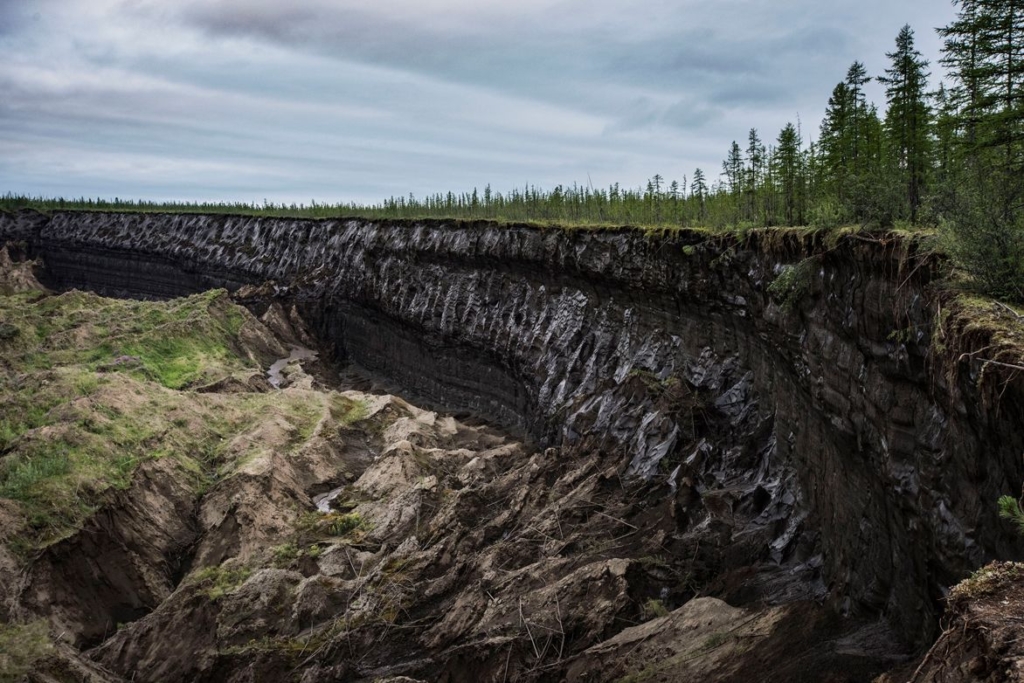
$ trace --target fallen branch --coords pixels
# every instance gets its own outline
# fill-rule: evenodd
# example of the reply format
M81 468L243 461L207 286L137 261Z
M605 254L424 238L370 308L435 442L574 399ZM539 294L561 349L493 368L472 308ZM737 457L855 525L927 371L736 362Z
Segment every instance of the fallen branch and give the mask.
M925 668L930 662L934 655L939 641L946 640L947 650L948 655L949 640L947 637L950 631L946 630L940 635L939 639L928 652L907 683L915 683Z
M561 661L563 656L565 641L565 637L566 637L560 611L560 607L557 595L555 596L556 604L556 615L561 635L561 643L559 649L558 661Z
M635 530L639 530L639 528L629 523L600 511L593 511L597 514L624 525L629 527Z
M510 644L506 659L503 677L503 683L507 680L509 661L514 641L513 640Z
M529 622L525 619L522 608L522 600L520 596L518 604L519 614L521 622L525 626L535 653L536 658L540 660L540 652L537 647L536 643L531 632Z
M1024 316L1018 313L1013 309L1007 305L999 301L995 301L994 304L999 307L1003 309L1007 312L1012 315L1018 320L1024 320Z
M985 359L980 360L985 364L994 364L998 366L1006 368L1015 370L1024 371L1024 366L1006 363L998 361Z

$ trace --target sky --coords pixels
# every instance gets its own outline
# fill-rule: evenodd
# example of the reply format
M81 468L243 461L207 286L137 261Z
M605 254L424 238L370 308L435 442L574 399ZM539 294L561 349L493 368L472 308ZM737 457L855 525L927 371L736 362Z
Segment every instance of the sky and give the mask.
M159 0L0 0L0 192L52 196L260 202L380 202L383 198L473 189L573 184L641 186L654 174L681 181L699 167L715 180L732 139L744 142L751 127L770 143L787 122L799 123L806 142L816 136L829 95L854 60L863 61L872 76L884 72L899 29L909 22L937 83L940 41L933 30L955 17L950 0L649 0L641 4L612 0ZM868 94L882 107L885 92L875 83Z

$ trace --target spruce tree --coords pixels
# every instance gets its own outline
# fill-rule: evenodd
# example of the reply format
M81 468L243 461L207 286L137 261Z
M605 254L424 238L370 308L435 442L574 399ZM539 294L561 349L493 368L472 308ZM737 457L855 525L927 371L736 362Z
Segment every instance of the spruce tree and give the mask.
M799 136L793 123L788 123L779 134L772 164L775 178L779 189L783 222L787 225L802 225L804 221L804 207L805 185L803 155Z
M732 215L728 220L734 222L740 220L741 206L746 185L745 178L743 154L738 143L734 140L731 145L726 159L722 165L729 197L728 213Z
M856 60L848 70L845 82L848 90L850 123L848 130L849 138L849 158L852 172L856 175L860 175L863 171L863 148L866 143L865 123L867 112L866 96L864 92L864 85L871 81L863 64Z
M934 160L937 176L936 180L938 184L946 182L956 170L955 161L955 149L957 142L957 126L956 113L952 101L944 84L940 83L939 88L934 94L935 112L934 125Z
M928 63L914 45L914 33L909 25L905 25L897 35L895 52L886 53L892 64L878 81L885 85L888 106L884 125L890 164L905 192L905 203L911 222L916 221L931 164L932 117L926 93Z
M961 129L961 141L969 152L978 141L977 128L987 106L987 100L983 88L984 62L990 34L991 17L979 0L959 0L960 9L956 20L948 26L937 30L944 40L943 55L940 63L947 68L955 83L949 93L950 108L957 112L958 123Z
M760 139L756 128L751 128L748 134L748 146L746 152L747 165L746 170L746 177L744 181L745 199L744 213L747 220L756 220L759 207L759 189L763 179L765 162L766 149Z
M723 174L726 178L728 189L734 196L738 196L743 190L743 157L741 149L737 142L733 140L726 159L723 163Z
M693 179L690 188L691 199L697 204L697 218L698 222L703 222L706 218L706 202L708 194L708 189L704 172L701 168L697 168L694 172Z
M957 20L939 31L945 42L942 63L948 67L954 82L947 109L955 125L955 158L936 202L945 219L950 251L959 263L988 293L1024 301L1024 127L1024 0L960 0Z
M1005 181L1013 185L1010 200L1014 205L1020 194L1021 185L1022 155L1024 151L1024 0L982 0L981 8L986 17L983 27L986 32L982 45L984 50L981 71L982 85L988 114L982 143L997 148L1002 159L997 162Z
M845 200L852 159L851 130L854 123L854 101L848 85L840 82L835 87L829 99L819 138L819 169L822 188L825 193L833 194L840 203Z

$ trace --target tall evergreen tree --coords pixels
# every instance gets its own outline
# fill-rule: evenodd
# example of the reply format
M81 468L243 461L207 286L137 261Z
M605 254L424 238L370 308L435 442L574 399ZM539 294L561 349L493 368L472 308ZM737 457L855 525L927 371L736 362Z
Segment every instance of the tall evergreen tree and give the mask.
M746 170L746 176L744 181L745 201L744 211L747 220L756 220L758 216L759 205L759 189L764 177L766 149L760 138L756 128L751 128L748 134L748 146L746 152L747 165Z
M726 159L723 163L723 174L726 178L726 182L730 193L737 196L742 192L743 186L743 171L744 165L742 152L740 147L736 141L733 141Z
M961 155L976 174L998 174L1005 189L1003 200L1006 211L1017 204L1017 199L1024 191L1021 173L1024 169L1024 0L959 0L960 9L956 21L938 31L945 40L942 62L949 69L955 83L949 95L950 107L960 133Z
M772 165L779 189L783 222L787 225L804 225L805 186L804 162L800 139L796 128L792 123L788 123L779 134Z
M872 80L867 74L864 64L856 60L848 70L845 81L849 96L849 104L850 126L848 130L849 137L849 158L854 174L859 175L863 172L866 130L865 129L868 111L864 86Z
M983 65L981 69L982 89L986 96L985 104L990 104L988 134L983 142L999 148L1003 158L1001 164L1007 181L1021 172L1024 152L1024 0L981 0L982 11L986 15ZM1021 180L1017 177L1015 183L1019 188Z
M938 32L945 40L942 63L948 67L954 82L947 108L955 125L955 158L938 202L949 230L951 250L958 263L991 293L1024 300L1024 0L958 0L959 10L956 20Z
M954 162L957 131L956 113L952 101L944 84L940 83L939 88L934 95L935 109L934 132L934 140L935 146L934 153L935 169L938 175L937 181L941 183L947 181L956 168Z
M707 217L706 203L708 195L708 189L704 172L701 168L697 168L694 172L693 178L690 189L691 200L695 202L697 206L697 220L702 223Z
M847 179L850 174L852 161L851 130L855 120L853 115L854 101L848 85L844 82L836 85L829 99L819 138L820 151L819 170L823 190L834 194L841 203L845 198L847 187Z
M905 191L905 199L911 221L916 221L931 163L932 120L926 93L928 63L914 45L914 33L909 25L905 25L896 37L896 50L887 54L891 64L879 81L885 85L888 105L884 124L888 150L892 167Z
M948 26L938 29L938 33L944 40L943 56L940 63L947 68L955 83L949 93L950 108L957 112L958 123L962 133L960 140L970 151L978 142L978 125L990 103L990 99L984 91L985 55L989 52L992 18L981 0L953 0L961 7L956 20Z
M870 80L861 62L855 62L848 71L846 79L834 88L822 123L818 154L814 168L821 176L815 183L819 188L818 204L827 205L834 220L888 220L879 213L878 186L882 153L882 127L874 105L868 105L863 87Z

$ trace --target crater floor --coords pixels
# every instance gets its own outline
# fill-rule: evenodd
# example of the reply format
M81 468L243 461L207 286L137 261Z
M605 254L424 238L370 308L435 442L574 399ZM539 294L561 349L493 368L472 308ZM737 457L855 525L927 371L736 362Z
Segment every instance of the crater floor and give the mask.
M0 558L0 675L38 680L97 681L435 681L798 680L868 680L908 659L898 639L883 622L840 617L809 595L773 605L752 597L747 584L769 585L733 538L728 491L704 501L709 515L693 524L676 486L628 477L622 454L602 448L538 449L484 423L419 408L399 397L374 391L372 381L356 373L343 373L294 348L317 347L297 311L274 304L259 319L219 290L161 303L107 299L76 291L57 294L42 291L27 264L14 264L2 253L0 283Z

